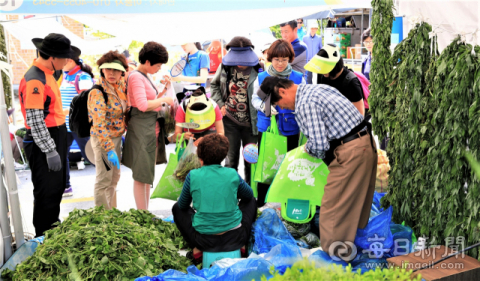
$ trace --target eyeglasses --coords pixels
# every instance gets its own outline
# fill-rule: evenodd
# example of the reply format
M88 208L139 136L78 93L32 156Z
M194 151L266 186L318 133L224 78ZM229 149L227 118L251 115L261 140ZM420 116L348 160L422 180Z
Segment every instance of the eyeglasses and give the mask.
M372 45L375 43L372 41L364 41L363 44L366 45Z
M281 64L285 64L289 62L289 60L287 59L282 59L274 58L273 60L272 58L272 63Z

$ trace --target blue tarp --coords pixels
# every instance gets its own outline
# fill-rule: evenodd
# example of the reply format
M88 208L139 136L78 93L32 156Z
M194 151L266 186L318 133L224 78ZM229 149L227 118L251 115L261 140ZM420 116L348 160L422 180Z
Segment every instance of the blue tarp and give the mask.
M271 275L269 269L273 266L278 272L282 274L297 261L303 259L297 243L282 223L274 209L265 209L252 227L252 239L249 252L254 252L251 256L225 268L215 265L208 269L199 270L194 266L190 266L186 273L170 270L155 277L139 277L135 281L186 280L190 281L203 280L259 280L264 274L268 279ZM394 239L400 238L408 240L411 246L411 228L391 222L392 208L382 209L380 205L380 200L384 194L375 193L370 219L366 229L358 230L355 242L357 253L351 263L354 270L360 269L362 273L375 268L387 266L386 258L412 251L409 247L401 247L402 252L397 250ZM326 266L332 264L349 265L345 262L332 259L327 252L319 250L312 254L308 259L315 262L317 266ZM257 256L261 254L263 257Z

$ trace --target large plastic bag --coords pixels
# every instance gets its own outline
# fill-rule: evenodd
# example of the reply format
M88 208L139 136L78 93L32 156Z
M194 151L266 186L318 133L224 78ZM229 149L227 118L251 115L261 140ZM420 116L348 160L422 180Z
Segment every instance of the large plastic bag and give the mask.
M150 198L152 199L157 198L161 198L173 200L177 200L181 193L183 186L183 182L176 179L174 173L178 163L178 155L182 148L181 148L183 141L183 134L179 143L177 140L177 143L175 153L170 154L168 163L166 168L160 180Z
M382 257L392 249L393 245L393 236L390 227L391 220L393 209L394 208L390 207L388 209L382 212L378 215L369 219L367 226L363 229L358 229L356 235L354 243L357 247L357 251L365 250L370 252L373 257L380 258Z
M189 142L182 155L178 162L177 166L174 172L174 176L178 181L184 182L189 172L194 169L200 168L201 164L199 159L196 153L197 148L194 144L193 138L190 138Z
M300 249L295 245L283 244L279 244L271 249L271 251L264 256L265 260L269 261L275 266L275 270L282 274L286 271L286 269L292 266L296 262L302 259L302 255Z
M232 266L223 268L217 265L214 265L210 268L200 270L193 265L187 268L187 273L173 270L169 270L155 277L141 277L134 280L138 281L165 281L167 280L172 281L176 280L189 281L204 281L208 280L227 281L254 280L260 280L262 276L269 278L271 277L270 268L274 265L263 258L247 258L249 259L244 259L232 265Z
M392 256L405 255L411 253L413 250L413 243L417 241L413 241L413 232L411 228L407 226L400 224L394 224L393 221L390 225L390 229L393 235L393 242L394 240L393 250L388 253Z
M168 87L166 92L163 97L171 98L173 101L173 106L168 105L167 103L163 103L161 109L159 113L159 115L165 119L165 125L164 125L166 135L168 136L172 135L175 131L175 117L179 104L174 90L172 84Z
M276 119L273 114L271 120L271 124L268 128L267 131L262 134L261 145L260 143L258 160L255 173L255 181L258 182L270 184L273 180L287 152L287 138L281 135L278 129Z
M252 236L254 239L253 249L252 247L253 252L257 254L268 253L274 247L280 244L285 245L292 246L296 248L300 255L300 251L296 244L295 240L287 230L282 222L273 209L265 209L260 217L255 222L252 227Z

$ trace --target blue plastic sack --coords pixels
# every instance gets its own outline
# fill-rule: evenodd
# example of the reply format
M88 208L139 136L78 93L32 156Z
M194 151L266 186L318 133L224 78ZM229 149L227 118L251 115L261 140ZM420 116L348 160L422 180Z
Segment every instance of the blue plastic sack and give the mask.
M390 225L390 229L392 233L393 237L394 244L393 245L393 249L390 253L391 257L408 254L412 252L413 248L413 244L412 237L413 230L409 226L405 226L400 224L396 224L392 222Z
M315 262L316 267L328 266L332 264L334 264L341 265L345 267L349 264L342 260L337 261L337 260L332 259L328 253L322 250L317 250L309 256L308 260L311 262Z
M302 255L298 246L294 245L294 246L286 244L279 244L271 249L271 251L267 253L264 257L264 259L270 262L275 266L275 270L282 274L296 262L302 259Z
M174 223L174 219L172 214L171 216L170 216L161 220L165 221L163 222L167 222Z
M250 258L238 262L227 268L222 268L216 265L215 265L210 268L200 270L193 265L187 268L187 273L174 270L169 270L155 277L141 277L134 280L136 281L174 281L178 280L191 281L204 281L208 280L229 281L252 280L259 280L263 276L269 278L272 276L269 271L273 264L262 258Z
M254 239L254 243L252 249L253 252L257 254L268 253L274 247L278 245L283 245L290 246L297 249L298 253L301 255L298 247L296 242L292 236L288 231L277 214L274 209L265 209L260 217L255 222L252 227L252 236Z
M382 258L386 253L392 249L393 243L393 236L390 227L391 220L393 209L394 208L390 207L388 209L380 213L380 214L369 219L367 226L363 229L358 229L356 235L354 243L358 247L357 251L363 253L362 249L363 250L368 251L377 258Z
M384 210L381 206L381 198L385 196L387 194L385 193L379 193L375 191L374 193L372 207L373 209L373 205L379 212L385 211Z
M360 252L352 262L351 260L352 270L356 272L359 268L361 270L361 274L374 269L377 268L383 269L384 268L388 268L388 264L385 256L379 259L371 258L369 254Z
M311 249L311 246L310 246L306 243L303 241L299 239L297 239L295 240L298 247L307 249Z

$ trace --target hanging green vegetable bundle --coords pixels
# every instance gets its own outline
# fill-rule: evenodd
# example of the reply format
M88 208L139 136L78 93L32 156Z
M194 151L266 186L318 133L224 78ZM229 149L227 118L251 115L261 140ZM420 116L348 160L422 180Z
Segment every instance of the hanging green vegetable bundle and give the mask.
M45 243L39 246L34 254L18 266L14 272L3 272L1 277L7 280L122 280L131 280L146 275L151 276L159 274L168 269L175 269L183 271L190 265L189 261L176 252L186 245L175 225L154 219L154 215L146 211L133 209L128 212L122 212L116 209L106 211L101 207L87 210L74 210L66 220L56 228L46 232Z
M369 101L370 109L372 116L372 122L375 133L381 139L386 136L388 131L389 121L394 105L394 100L386 95L387 81L391 74L392 67L389 61L391 54L390 49L392 25L394 16L393 13L393 0L372 0L371 4L373 9L371 27L371 33L375 44L372 52L372 66L370 76L371 81Z
M480 240L480 201L477 199L480 198L480 176L473 171L473 168L468 186L468 190L465 201L465 220L464 224L466 228L466 232L468 235L468 244L472 244ZM476 66L476 70L474 78L473 95L473 101L469 111L469 137L468 142L469 152L475 156L477 160L480 160L480 46L476 45L474 49L477 56L475 62ZM480 255L478 249L473 249L470 255L477 257Z
M426 87L424 78L430 62L431 44L429 33L432 29L428 23L422 22L409 32L408 36L397 46L389 62L394 68L389 83L387 95L395 101L394 116L390 122L390 129L391 138L388 149L389 158L392 168L389 178L390 191L385 199L392 202L394 213L409 225L417 218L418 214L413 206L420 204L422 199L417 189L411 188L415 180L415 166L417 159L413 156L423 157L415 153L420 143L416 137L419 132L419 113L422 100ZM406 197L410 200L401 200Z

